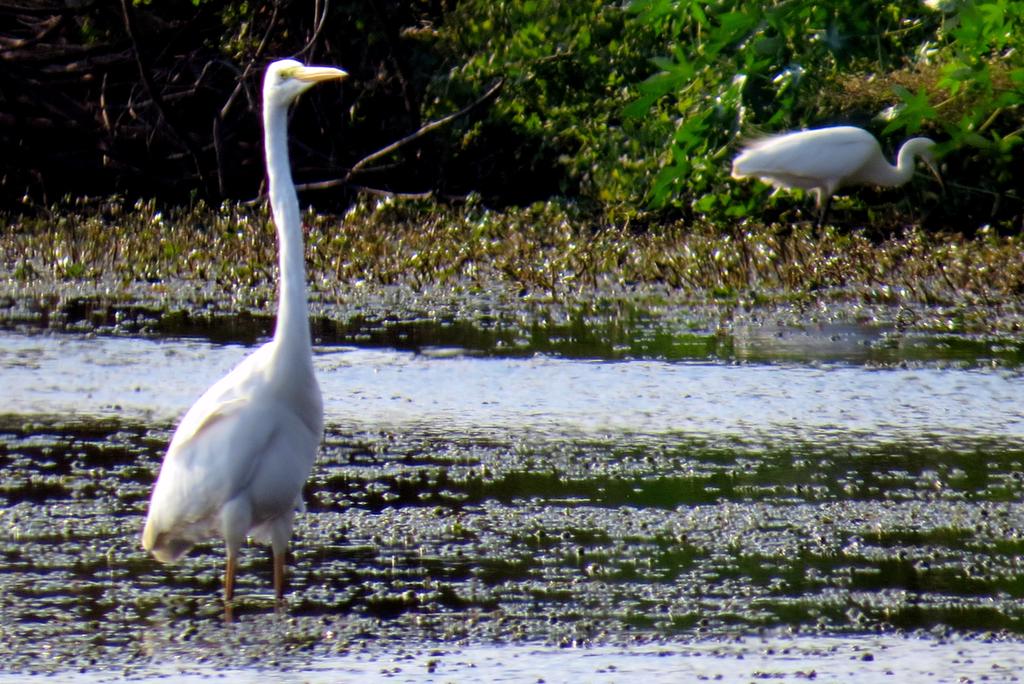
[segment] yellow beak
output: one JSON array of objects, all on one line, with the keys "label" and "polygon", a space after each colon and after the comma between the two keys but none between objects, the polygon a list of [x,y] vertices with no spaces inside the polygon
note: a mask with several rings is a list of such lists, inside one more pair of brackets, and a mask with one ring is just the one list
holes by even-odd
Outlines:
[{"label": "yellow beak", "polygon": [[343,79],[349,75],[344,70],[333,67],[321,66],[304,66],[296,69],[291,75],[299,81],[311,83],[317,83],[328,80]]}]

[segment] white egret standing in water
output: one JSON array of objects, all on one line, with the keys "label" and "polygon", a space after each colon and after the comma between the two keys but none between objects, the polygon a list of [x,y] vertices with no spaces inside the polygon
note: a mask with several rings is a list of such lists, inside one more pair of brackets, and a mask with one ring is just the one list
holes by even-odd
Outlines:
[{"label": "white egret standing in water", "polygon": [[787,133],[756,140],[743,149],[732,164],[732,176],[737,179],[755,177],[780,189],[803,189],[815,194],[820,213],[818,225],[823,222],[835,191],[842,186],[858,184],[892,187],[901,186],[910,180],[914,172],[916,159],[920,157],[937,177],[932,154],[933,140],[922,137],[910,139],[899,149],[895,167],[886,160],[878,142],[871,133],[860,128],[848,126],[833,127]]},{"label": "white egret standing in water", "polygon": [[263,81],[263,117],[269,196],[279,244],[279,300],[274,339],[260,347],[204,393],[186,413],[173,436],[153,490],[142,538],[143,547],[164,563],[181,557],[197,542],[214,536],[224,537],[227,555],[224,585],[226,602],[232,601],[240,546],[248,535],[272,543],[275,596],[283,597],[285,556],[296,510],[302,510],[301,490],[310,473],[322,435],[323,417],[322,399],[314,373],[305,278],[304,250],[297,197],[290,170],[287,137],[288,106],[304,91],[318,82],[344,78],[347,73],[334,67],[306,66],[291,59],[269,64]]}]

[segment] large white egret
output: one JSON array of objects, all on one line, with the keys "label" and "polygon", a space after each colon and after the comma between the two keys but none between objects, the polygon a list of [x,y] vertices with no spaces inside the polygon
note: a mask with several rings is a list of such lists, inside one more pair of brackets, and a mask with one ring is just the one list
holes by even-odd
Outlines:
[{"label": "large white egret", "polygon": [[161,562],[175,561],[200,540],[220,536],[225,540],[227,557],[224,581],[225,601],[232,601],[240,546],[248,535],[273,545],[275,596],[283,597],[285,557],[296,511],[303,509],[301,490],[310,473],[323,431],[322,399],[313,368],[305,275],[304,250],[297,197],[290,170],[287,137],[288,108],[301,93],[316,83],[346,77],[345,71],[332,67],[306,66],[291,59],[269,64],[263,81],[263,122],[269,194],[279,247],[279,298],[276,325],[273,337],[207,390],[186,413],[173,436],[152,493],[141,544]]},{"label": "large white egret", "polygon": [[914,172],[916,159],[920,158],[938,178],[932,154],[933,140],[921,137],[909,139],[899,150],[895,167],[885,159],[878,141],[867,131],[853,126],[839,126],[780,134],[756,140],[743,149],[732,163],[732,178],[755,177],[774,186],[776,190],[800,188],[815,194],[820,213],[818,224],[823,222],[835,191],[842,186],[859,184],[892,187],[901,186],[910,180]]}]

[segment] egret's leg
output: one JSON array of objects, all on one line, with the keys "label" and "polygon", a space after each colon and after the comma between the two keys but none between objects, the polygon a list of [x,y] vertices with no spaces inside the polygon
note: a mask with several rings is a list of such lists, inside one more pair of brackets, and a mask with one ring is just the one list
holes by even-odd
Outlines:
[{"label": "egret's leg", "polygon": [[227,560],[224,582],[225,588],[225,601],[229,603],[233,600],[235,580],[239,553],[247,531],[251,526],[251,510],[247,499],[243,497],[236,497],[223,505],[220,514],[220,525],[222,535],[225,541]]},{"label": "egret's leg", "polygon": [[235,578],[237,566],[237,550],[229,547],[227,553],[226,569],[225,574],[224,581],[225,601],[230,604],[233,599],[234,591]]},{"label": "egret's leg", "polygon": [[277,519],[271,529],[271,543],[273,555],[275,597],[280,604],[284,596],[285,566],[288,546],[291,535],[294,512],[290,511]]},{"label": "egret's leg", "polygon": [[279,601],[283,600],[284,592],[285,566],[286,555],[285,551],[278,552],[275,548],[273,556],[274,580],[275,597]]}]

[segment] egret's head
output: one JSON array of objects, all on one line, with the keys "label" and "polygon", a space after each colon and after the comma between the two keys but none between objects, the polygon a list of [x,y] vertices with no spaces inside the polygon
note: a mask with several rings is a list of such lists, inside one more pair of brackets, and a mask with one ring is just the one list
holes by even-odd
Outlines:
[{"label": "egret's head", "polygon": [[347,76],[346,72],[338,68],[323,66],[306,66],[295,60],[287,59],[273,62],[266,69],[263,89],[264,105],[288,106],[303,92],[315,84],[323,81],[341,79]]},{"label": "egret's head", "polygon": [[906,145],[916,158],[921,160],[938,181],[941,186],[942,182],[935,159],[934,150],[936,142],[928,138],[921,137],[909,140]]},{"label": "egret's head", "polygon": [[934,148],[937,143],[929,138],[920,137],[922,138],[915,138],[910,141],[914,143],[916,155],[928,165],[934,167],[935,163]]},{"label": "egret's head", "polygon": [[915,137],[905,141],[903,145],[899,148],[897,156],[902,159],[904,164],[913,165],[913,162],[919,159],[929,166],[934,166],[935,161],[934,152],[934,148],[936,144],[932,139],[924,137]]}]

